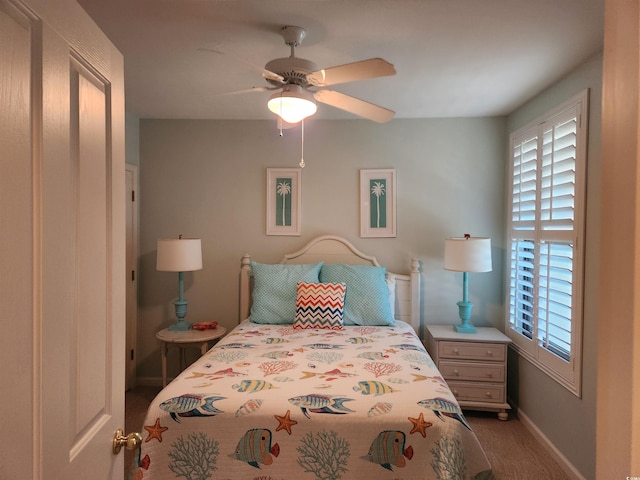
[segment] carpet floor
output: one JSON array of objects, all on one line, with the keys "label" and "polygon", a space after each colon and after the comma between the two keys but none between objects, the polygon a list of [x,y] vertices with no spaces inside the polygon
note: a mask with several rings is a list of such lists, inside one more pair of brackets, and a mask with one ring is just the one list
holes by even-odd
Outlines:
[{"label": "carpet floor", "polygon": [[570,478],[539,442],[533,436],[520,421],[511,414],[508,421],[499,421],[495,413],[481,412],[465,412],[465,416],[471,425],[485,452],[494,472],[496,480],[569,480]]},{"label": "carpet floor", "polygon": [[[570,478],[554,460],[545,449],[532,435],[517,418],[511,415],[509,421],[501,421],[497,419],[496,414],[481,412],[464,412],[480,442],[483,447],[494,472],[496,480],[570,480]],[[125,423],[127,432],[141,431],[147,407],[160,390],[160,387],[136,387],[126,393],[126,408]],[[132,453],[125,450],[125,467],[131,464]],[[128,478],[125,472],[125,480]]]}]

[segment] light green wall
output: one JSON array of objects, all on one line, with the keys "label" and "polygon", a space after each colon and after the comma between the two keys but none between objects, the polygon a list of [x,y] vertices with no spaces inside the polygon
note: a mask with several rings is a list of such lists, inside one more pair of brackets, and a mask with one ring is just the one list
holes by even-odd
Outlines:
[{"label": "light green wall", "polygon": [[[475,304],[473,320],[477,325],[503,325],[502,285],[505,125],[505,118],[481,118],[473,119],[439,119],[395,120],[382,125],[363,120],[333,121],[309,120],[305,124],[304,168],[302,176],[302,236],[265,236],[265,188],[267,167],[297,167],[301,151],[300,129],[285,130],[283,138],[278,135],[275,121],[224,121],[140,120],[140,242],[138,379],[143,383],[160,377],[160,352],[154,333],[173,322],[173,301],[177,296],[177,274],[155,271],[156,239],[181,234],[202,238],[204,270],[185,274],[185,298],[190,302],[188,318],[193,321],[216,320],[230,329],[238,322],[238,278],[241,255],[249,252],[257,262],[278,262],[282,254],[299,249],[313,237],[324,234],[337,234],[345,237],[364,252],[373,254],[392,271],[407,272],[413,255],[422,261],[423,298],[422,317],[426,323],[458,323],[456,302],[462,298],[462,275],[442,270],[444,238],[468,234],[493,237],[494,272],[470,275],[470,300]],[[359,168],[397,168],[397,239],[363,239],[359,237]],[[170,368],[170,375],[176,371],[174,362]]]},{"label": "light green wall", "polygon": [[139,150],[140,132],[139,125],[140,123],[139,118],[131,114],[126,114],[125,119],[125,126],[126,130],[125,139],[125,161],[129,164],[139,166],[140,162],[139,157]]},{"label": "light green wall", "polygon": [[578,398],[527,361],[512,354],[509,359],[510,397],[517,405],[579,471],[587,479],[595,478],[596,367],[597,361],[597,343],[600,223],[601,135],[602,55],[598,55],[509,116],[507,122],[509,133],[543,115],[547,111],[562,103],[586,88],[590,88],[586,236],[585,292],[583,330],[583,371],[582,398]]}]

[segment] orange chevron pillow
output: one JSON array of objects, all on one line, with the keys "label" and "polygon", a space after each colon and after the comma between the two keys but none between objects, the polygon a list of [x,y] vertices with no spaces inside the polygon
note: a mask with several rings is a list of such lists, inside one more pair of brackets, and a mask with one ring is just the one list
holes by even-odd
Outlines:
[{"label": "orange chevron pillow", "polygon": [[346,289],[346,283],[320,283],[298,282],[297,287],[296,310],[295,320],[293,328],[306,329],[311,328],[339,330],[343,328],[344,301]]}]

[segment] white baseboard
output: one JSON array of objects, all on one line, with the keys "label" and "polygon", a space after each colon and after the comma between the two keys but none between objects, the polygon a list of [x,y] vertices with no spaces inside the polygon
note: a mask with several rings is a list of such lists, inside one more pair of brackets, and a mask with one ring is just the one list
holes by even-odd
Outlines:
[{"label": "white baseboard", "polygon": [[565,472],[572,480],[586,480],[585,478],[573,465],[555,446],[530,419],[525,413],[518,409],[517,412],[517,417],[525,427],[548,452]]}]

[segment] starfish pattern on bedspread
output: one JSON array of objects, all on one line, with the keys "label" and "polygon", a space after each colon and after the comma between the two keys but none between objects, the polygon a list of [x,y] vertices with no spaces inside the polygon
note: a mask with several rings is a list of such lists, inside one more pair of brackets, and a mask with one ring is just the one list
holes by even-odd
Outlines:
[{"label": "starfish pattern on bedspread", "polygon": [[277,428],[276,427],[276,432],[282,430],[286,430],[289,435],[292,435],[291,427],[297,424],[298,422],[290,418],[290,410],[287,410],[284,416],[275,415],[276,420],[278,420],[279,424]]},{"label": "starfish pattern on bedspread", "polygon": [[146,443],[152,440],[152,439],[156,439],[160,442],[162,442],[162,433],[168,430],[168,427],[162,427],[160,424],[160,420],[161,419],[157,418],[154,425],[150,426],[145,425],[144,428],[149,434],[145,440]]}]

